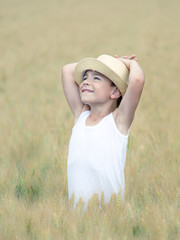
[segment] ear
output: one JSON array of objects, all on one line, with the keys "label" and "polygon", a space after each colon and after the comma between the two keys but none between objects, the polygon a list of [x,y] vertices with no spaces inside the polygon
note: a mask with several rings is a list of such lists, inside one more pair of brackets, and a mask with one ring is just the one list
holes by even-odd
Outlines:
[{"label": "ear", "polygon": [[118,88],[116,87],[114,87],[111,93],[111,99],[117,99],[122,95]]}]

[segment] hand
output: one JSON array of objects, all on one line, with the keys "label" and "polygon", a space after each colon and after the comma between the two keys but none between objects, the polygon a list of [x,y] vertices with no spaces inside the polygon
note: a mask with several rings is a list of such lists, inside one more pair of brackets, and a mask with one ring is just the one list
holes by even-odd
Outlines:
[{"label": "hand", "polygon": [[133,55],[129,56],[123,56],[119,58],[118,55],[114,55],[115,58],[122,59],[124,58],[125,59],[133,60],[138,61],[138,59],[134,53]]},{"label": "hand", "polygon": [[114,57],[121,61],[125,64],[128,69],[130,69],[130,64],[134,61],[138,62],[138,59],[134,53],[133,55],[129,56],[123,56],[119,58],[118,55],[115,55]]}]

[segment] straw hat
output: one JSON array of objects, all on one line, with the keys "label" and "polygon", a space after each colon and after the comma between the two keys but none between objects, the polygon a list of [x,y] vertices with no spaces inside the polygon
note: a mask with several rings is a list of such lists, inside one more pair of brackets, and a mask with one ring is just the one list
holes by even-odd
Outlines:
[{"label": "straw hat", "polygon": [[78,85],[82,82],[82,78],[84,71],[89,70],[91,70],[96,71],[101,73],[112,81],[118,88],[123,96],[125,93],[128,85],[129,71],[125,65],[125,64],[116,58],[108,55],[101,55],[97,58],[85,58],[80,61],[76,66],[75,71],[75,81],[76,81]]}]

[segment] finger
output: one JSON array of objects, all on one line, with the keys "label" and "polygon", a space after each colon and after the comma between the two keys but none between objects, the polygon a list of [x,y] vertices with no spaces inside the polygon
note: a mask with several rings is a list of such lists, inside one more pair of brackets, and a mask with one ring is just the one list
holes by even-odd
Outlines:
[{"label": "finger", "polygon": [[128,59],[130,57],[126,56],[122,56],[122,58]]},{"label": "finger", "polygon": [[133,59],[136,58],[136,55],[134,54],[130,56],[129,55],[129,59]]},{"label": "finger", "polygon": [[138,58],[136,56],[133,60],[132,58],[131,60],[138,61]]},{"label": "finger", "polygon": [[115,58],[118,58],[118,55],[114,55]]}]

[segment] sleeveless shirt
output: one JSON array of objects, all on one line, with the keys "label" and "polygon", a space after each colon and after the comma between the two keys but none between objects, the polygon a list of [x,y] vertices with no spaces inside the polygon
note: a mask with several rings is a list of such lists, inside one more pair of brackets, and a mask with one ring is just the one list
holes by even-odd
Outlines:
[{"label": "sleeveless shirt", "polygon": [[123,199],[125,187],[124,168],[125,164],[128,139],[128,135],[126,136],[120,133],[114,120],[112,113],[106,116],[95,126],[86,126],[86,118],[90,115],[90,111],[85,111],[80,116],[73,128],[69,146],[67,169],[68,173],[68,190],[69,200],[74,194],[74,208],[80,199],[82,199],[87,209],[88,202],[94,194],[98,194],[99,200],[101,197],[101,193],[104,192],[104,202],[107,203],[110,201],[112,194],[118,194],[121,190],[121,196]]}]

